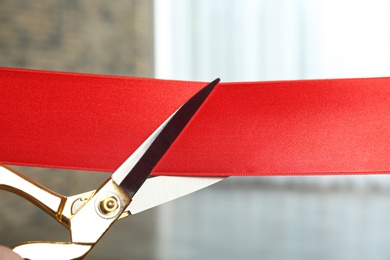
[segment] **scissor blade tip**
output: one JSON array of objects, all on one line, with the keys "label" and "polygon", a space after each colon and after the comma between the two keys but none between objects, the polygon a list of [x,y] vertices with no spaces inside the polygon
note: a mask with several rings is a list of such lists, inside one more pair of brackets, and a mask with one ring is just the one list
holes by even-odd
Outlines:
[{"label": "scissor blade tip", "polygon": [[222,80],[220,78],[217,78],[213,81],[211,82],[216,84],[220,82]]}]

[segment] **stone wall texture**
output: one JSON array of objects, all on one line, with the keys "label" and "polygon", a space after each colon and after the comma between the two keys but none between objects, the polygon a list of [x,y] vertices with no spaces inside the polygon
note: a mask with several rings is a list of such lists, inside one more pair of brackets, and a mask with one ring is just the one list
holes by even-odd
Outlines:
[{"label": "stone wall texture", "polygon": [[0,66],[18,67],[66,71],[76,71],[94,73],[146,76],[153,76],[153,5],[151,0],[118,0],[114,1],[94,0],[83,0],[79,1],[73,0],[60,1],[50,0],[0,0]]}]

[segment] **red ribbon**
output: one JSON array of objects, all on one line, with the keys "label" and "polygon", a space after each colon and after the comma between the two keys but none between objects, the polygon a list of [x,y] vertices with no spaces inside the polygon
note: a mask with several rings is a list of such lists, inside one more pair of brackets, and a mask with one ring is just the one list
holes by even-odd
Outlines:
[{"label": "red ribbon", "polygon": [[[366,79],[349,79],[224,83],[219,84],[153,171],[153,175],[175,175],[208,176],[356,174],[386,173],[390,171],[390,78],[370,78]],[[0,163],[7,164],[104,171],[112,172],[175,110],[207,83],[52,72],[2,68],[0,72],[1,95],[0,110]]]}]

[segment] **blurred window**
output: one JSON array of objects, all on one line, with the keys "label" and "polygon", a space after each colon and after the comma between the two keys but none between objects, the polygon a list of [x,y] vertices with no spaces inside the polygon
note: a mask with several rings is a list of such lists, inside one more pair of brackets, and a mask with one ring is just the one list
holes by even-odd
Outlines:
[{"label": "blurred window", "polygon": [[156,77],[208,81],[218,76],[224,81],[237,81],[283,79],[363,77],[390,76],[390,35],[388,31],[390,2],[378,0],[367,1],[339,0],[295,0],[212,0],[155,0],[155,29]]}]

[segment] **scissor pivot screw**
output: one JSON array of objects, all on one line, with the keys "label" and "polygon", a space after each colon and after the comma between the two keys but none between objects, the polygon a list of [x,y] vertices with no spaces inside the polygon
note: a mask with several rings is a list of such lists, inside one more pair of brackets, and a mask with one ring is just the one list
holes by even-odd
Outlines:
[{"label": "scissor pivot screw", "polygon": [[117,198],[113,196],[107,196],[106,198],[102,199],[99,203],[99,209],[101,213],[107,216],[109,216],[113,215],[116,211],[118,209],[119,205]]}]

